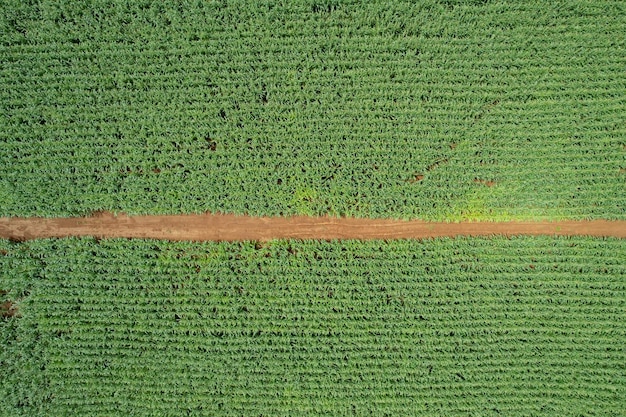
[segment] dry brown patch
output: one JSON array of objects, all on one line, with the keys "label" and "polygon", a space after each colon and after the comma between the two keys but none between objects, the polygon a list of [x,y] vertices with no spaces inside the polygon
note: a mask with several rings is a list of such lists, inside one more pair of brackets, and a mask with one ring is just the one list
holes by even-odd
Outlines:
[{"label": "dry brown patch", "polygon": [[10,301],[6,301],[1,304],[0,305],[0,317],[4,318],[19,317],[19,313],[17,308],[14,303]]},{"label": "dry brown patch", "polygon": [[496,185],[496,183],[495,181],[479,179],[480,178],[474,178],[474,180],[473,180],[475,183],[479,183],[484,185],[488,187],[492,187]]},{"label": "dry brown patch", "polygon": [[412,178],[408,179],[407,182],[412,183],[420,182],[424,179],[424,175],[422,174],[415,174]]}]

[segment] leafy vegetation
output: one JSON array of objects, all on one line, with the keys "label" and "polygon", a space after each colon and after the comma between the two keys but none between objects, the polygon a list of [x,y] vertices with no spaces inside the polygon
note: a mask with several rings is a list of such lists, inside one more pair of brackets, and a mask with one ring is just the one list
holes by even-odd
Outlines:
[{"label": "leafy vegetation", "polygon": [[101,209],[131,213],[226,212],[273,215],[308,214],[436,219],[583,218],[626,218],[626,86],[624,77],[626,41],[626,11],[622,2],[569,0],[547,4],[541,1],[384,1],[299,0],[286,2],[242,1],[3,1],[0,15],[0,215],[53,216],[82,215]]},{"label": "leafy vegetation", "polygon": [[13,243],[0,240],[0,288],[20,313],[0,320],[2,377],[0,381],[0,415],[162,416],[197,415],[429,415],[592,415],[605,416],[622,414],[626,395],[626,241],[617,239],[555,238],[515,238],[372,242],[285,241],[226,243],[168,243],[163,241],[68,239]]}]

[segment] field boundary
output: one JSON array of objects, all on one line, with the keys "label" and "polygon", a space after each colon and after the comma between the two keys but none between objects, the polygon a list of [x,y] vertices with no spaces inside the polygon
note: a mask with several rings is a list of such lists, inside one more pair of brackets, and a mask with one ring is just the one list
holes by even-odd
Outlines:
[{"label": "field boundary", "polygon": [[142,238],[181,241],[221,241],[290,239],[316,239],[323,240],[346,239],[418,239],[461,236],[524,235],[585,236],[626,238],[626,221],[593,220],[583,221],[523,221],[501,222],[464,222],[456,223],[374,219],[316,217],[256,217],[225,214],[208,214],[129,216],[122,214],[100,213],[90,217],[58,218],[0,218],[0,238],[21,241],[44,238],[80,236],[92,236],[96,238]]}]

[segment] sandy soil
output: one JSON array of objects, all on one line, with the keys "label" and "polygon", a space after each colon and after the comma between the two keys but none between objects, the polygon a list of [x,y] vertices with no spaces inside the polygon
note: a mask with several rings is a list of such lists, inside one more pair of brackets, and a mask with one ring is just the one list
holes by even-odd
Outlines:
[{"label": "sandy soil", "polygon": [[109,213],[101,213],[91,217],[71,218],[0,218],[0,237],[20,241],[38,238],[78,236],[137,238],[201,241],[268,240],[280,238],[313,239],[387,239],[468,236],[513,235],[576,235],[626,237],[626,221],[616,221],[596,220],[592,221],[528,222],[487,222],[437,223],[433,222],[316,217],[305,217],[275,218],[204,214],[200,215],[142,216],[113,215]]}]

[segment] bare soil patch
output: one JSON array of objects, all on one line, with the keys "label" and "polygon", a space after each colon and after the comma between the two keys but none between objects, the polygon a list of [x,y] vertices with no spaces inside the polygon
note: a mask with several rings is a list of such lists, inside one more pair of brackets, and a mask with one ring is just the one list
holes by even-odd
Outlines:
[{"label": "bare soil patch", "polygon": [[487,180],[476,178],[474,180],[475,183],[479,183],[484,185],[488,187],[492,187],[497,184],[496,183],[495,181]]},{"label": "bare soil patch", "polygon": [[92,236],[98,238],[143,238],[198,241],[228,241],[245,240],[264,241],[281,238],[334,240],[332,239],[392,239],[505,235],[548,235],[609,236],[626,238],[626,221],[609,221],[605,220],[579,221],[466,222],[456,223],[371,219],[316,217],[256,217],[215,214],[146,216],[115,215],[99,211],[94,216],[75,218],[0,218],[0,237],[18,241],[41,238],[77,236]]},{"label": "bare soil patch", "polygon": [[19,317],[17,307],[10,301],[6,301],[0,304],[0,317],[3,318],[8,318],[12,317],[17,316]]}]

